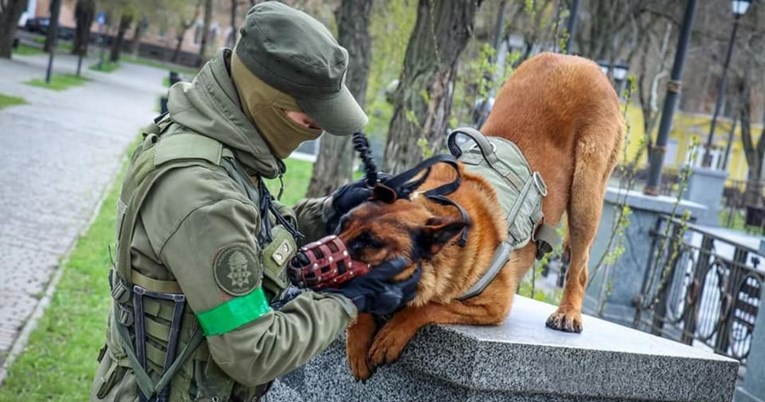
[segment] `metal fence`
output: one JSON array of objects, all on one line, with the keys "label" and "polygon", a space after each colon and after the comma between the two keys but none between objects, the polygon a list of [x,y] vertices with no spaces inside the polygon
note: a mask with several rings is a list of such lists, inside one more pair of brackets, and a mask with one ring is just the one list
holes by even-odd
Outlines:
[{"label": "metal fence", "polygon": [[751,345],[752,335],[761,299],[763,282],[765,278],[765,256],[756,249],[682,221],[665,217],[659,217],[651,233],[653,239],[651,251],[640,297],[636,301],[635,328],[677,340],[690,345],[704,344],[716,353],[735,358],[745,365]]}]

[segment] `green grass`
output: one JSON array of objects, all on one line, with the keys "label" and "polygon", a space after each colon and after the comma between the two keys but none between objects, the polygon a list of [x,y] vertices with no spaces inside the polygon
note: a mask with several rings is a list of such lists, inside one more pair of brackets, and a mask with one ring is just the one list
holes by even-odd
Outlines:
[{"label": "green grass", "polygon": [[121,65],[117,62],[115,62],[105,61],[103,64],[99,65],[99,63],[94,64],[89,67],[90,70],[108,73],[118,69]]},{"label": "green grass", "polygon": [[[57,42],[57,51],[64,51],[71,52],[73,45],[74,42],[60,39]],[[46,36],[37,36],[32,39],[34,43],[38,43],[44,45],[46,41]]]},{"label": "green grass", "polygon": [[11,106],[18,105],[27,104],[26,100],[20,97],[11,96],[0,93],[0,109]]},{"label": "green grass", "polygon": [[[284,182],[284,191],[281,202],[289,206],[293,206],[305,196],[311,178],[313,166],[312,162],[290,159],[285,160],[287,171],[283,178]],[[275,198],[279,192],[280,184],[278,179],[267,180],[267,186]]]},{"label": "green grass", "polygon": [[27,347],[10,368],[8,377],[0,389],[0,402],[21,401],[88,401],[89,391],[97,365],[96,356],[104,340],[106,316],[111,301],[106,278],[110,262],[107,248],[114,238],[116,205],[119,186],[113,184],[92,226],[78,240],[75,248],[63,269],[63,273],[50,305],[30,337]]},{"label": "green grass", "polygon": [[21,55],[25,56],[38,55],[44,54],[44,51],[42,49],[34,47],[24,44],[19,44],[19,46],[15,49],[13,51],[14,54]]},{"label": "green grass", "polygon": [[51,78],[51,83],[46,83],[44,79],[35,79],[25,82],[29,85],[45,88],[57,91],[62,91],[72,87],[82,85],[88,81],[88,79],[83,77],[78,77],[73,74],[54,74]]}]

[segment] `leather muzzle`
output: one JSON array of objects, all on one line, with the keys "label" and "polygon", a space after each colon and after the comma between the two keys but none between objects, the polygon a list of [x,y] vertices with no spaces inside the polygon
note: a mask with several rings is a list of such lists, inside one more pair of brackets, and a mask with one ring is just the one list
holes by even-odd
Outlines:
[{"label": "leather muzzle", "polygon": [[350,255],[343,241],[335,235],[330,235],[301,248],[291,262],[288,271],[291,282],[296,286],[316,290],[327,288],[337,288],[342,284],[354,278],[368,273],[372,268],[369,264],[351,259]]}]

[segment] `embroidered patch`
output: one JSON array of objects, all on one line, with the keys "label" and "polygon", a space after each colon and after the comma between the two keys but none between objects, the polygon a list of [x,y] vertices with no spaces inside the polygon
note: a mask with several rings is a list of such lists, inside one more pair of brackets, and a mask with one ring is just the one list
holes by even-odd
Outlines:
[{"label": "embroidered patch", "polygon": [[242,245],[232,245],[224,248],[218,252],[214,262],[214,273],[216,281],[219,287],[229,294],[236,296],[242,296],[247,294],[259,286],[260,278],[258,272],[258,263],[256,257],[251,249]]}]

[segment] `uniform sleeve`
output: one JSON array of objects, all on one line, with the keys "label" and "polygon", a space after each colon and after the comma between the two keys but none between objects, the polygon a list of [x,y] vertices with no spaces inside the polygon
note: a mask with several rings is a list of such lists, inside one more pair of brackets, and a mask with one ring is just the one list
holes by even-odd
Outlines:
[{"label": "uniform sleeve", "polygon": [[307,198],[298,203],[295,207],[299,230],[304,234],[305,238],[302,242],[306,243],[314,241],[326,235],[326,223],[329,219],[332,212],[329,196],[318,198]]},{"label": "uniform sleeve", "polygon": [[[186,295],[190,306],[200,320],[206,335],[212,357],[221,368],[236,381],[247,386],[261,385],[302,365],[314,355],[328,346],[355,318],[357,312],[351,301],[341,296],[306,292],[289,303],[279,311],[273,311],[251,297],[260,291],[263,269],[260,263],[260,251],[254,238],[259,220],[257,208],[237,199],[224,199],[201,206],[188,214],[160,251],[160,257],[170,269]],[[234,315],[242,323],[234,328],[226,328],[233,320],[220,320],[212,323],[218,327],[211,331],[204,321],[230,307]],[[251,309],[260,311],[255,317]]]}]

